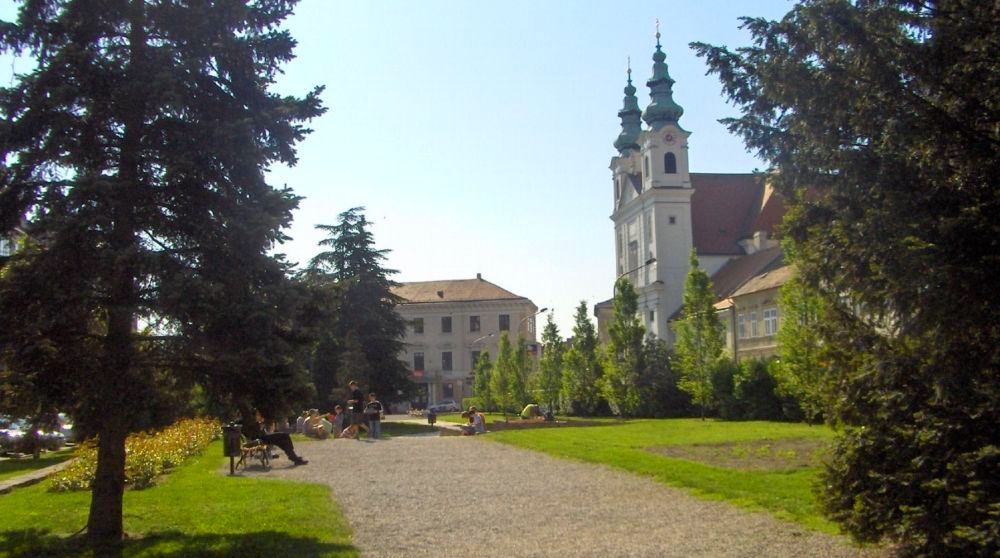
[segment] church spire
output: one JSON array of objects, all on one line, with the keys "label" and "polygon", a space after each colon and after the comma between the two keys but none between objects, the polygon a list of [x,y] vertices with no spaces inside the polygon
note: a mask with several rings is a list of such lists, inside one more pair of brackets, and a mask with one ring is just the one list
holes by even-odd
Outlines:
[{"label": "church spire", "polygon": [[638,105],[638,100],[635,94],[637,89],[632,85],[630,59],[629,57],[627,69],[627,84],[624,90],[623,108],[618,112],[621,122],[622,131],[614,142],[614,146],[622,155],[626,155],[629,150],[639,150],[638,140],[641,130],[640,118],[641,112]]},{"label": "church spire", "polygon": [[677,123],[683,112],[683,108],[672,99],[672,86],[675,82],[670,78],[665,60],[666,56],[661,50],[659,26],[659,20],[657,20],[656,43],[656,51],[653,56],[653,75],[647,82],[650,92],[651,101],[642,116],[643,120],[654,130],[658,129],[667,123]]}]

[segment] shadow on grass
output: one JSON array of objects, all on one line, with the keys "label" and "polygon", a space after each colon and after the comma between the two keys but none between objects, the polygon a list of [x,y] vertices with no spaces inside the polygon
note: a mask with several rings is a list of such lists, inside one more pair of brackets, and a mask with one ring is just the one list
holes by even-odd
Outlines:
[{"label": "shadow on grass", "polygon": [[128,558],[149,556],[164,557],[288,556],[300,556],[342,558],[355,558],[361,554],[353,545],[320,541],[316,539],[291,536],[285,533],[272,531],[244,533],[190,535],[174,531],[147,534],[141,538],[128,538],[122,545],[112,548],[91,546],[80,536],[69,537],[53,535],[40,528],[14,531],[0,531],[0,554],[14,558],[25,558],[43,556],[54,558],[84,557],[93,558],[116,557]]}]

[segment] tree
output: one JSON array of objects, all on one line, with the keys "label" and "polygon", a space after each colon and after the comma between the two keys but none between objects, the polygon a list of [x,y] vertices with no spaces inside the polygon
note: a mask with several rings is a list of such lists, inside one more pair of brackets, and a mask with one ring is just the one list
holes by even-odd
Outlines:
[{"label": "tree", "polygon": [[478,359],[475,364],[473,387],[473,392],[483,410],[492,410],[495,404],[493,396],[490,389],[493,366],[490,360],[490,355],[488,351],[482,351]]},{"label": "tree", "polygon": [[627,278],[620,278],[616,285],[614,301],[614,314],[609,329],[610,341],[606,349],[603,381],[601,385],[602,394],[609,403],[613,412],[623,418],[633,414],[640,404],[638,386],[640,372],[644,366],[643,360],[643,339],[645,331],[638,317],[638,295]]},{"label": "tree", "polygon": [[531,401],[531,399],[528,394],[528,378],[532,372],[533,361],[528,353],[527,343],[524,338],[519,336],[517,345],[514,351],[513,358],[513,365],[511,369],[510,380],[510,390],[512,403],[516,411]]},{"label": "tree", "polygon": [[640,404],[637,415],[657,418],[689,416],[692,410],[690,396],[678,388],[679,376],[671,364],[672,354],[666,342],[653,336],[646,336],[643,349],[643,369],[638,377],[637,387],[639,392]]},{"label": "tree", "polygon": [[779,393],[794,398],[802,409],[808,423],[812,424],[825,415],[829,396],[822,356],[822,345],[818,320],[822,314],[822,297],[808,290],[807,286],[799,278],[795,277],[780,288],[779,298],[782,320],[777,335],[780,358],[772,367],[775,372]]},{"label": "tree", "polygon": [[382,401],[394,401],[407,398],[413,389],[409,370],[398,357],[403,348],[406,323],[395,308],[402,301],[390,290],[398,284],[388,278],[397,271],[382,267],[389,251],[375,248],[373,234],[360,206],[338,214],[338,224],[315,226],[330,235],[318,244],[328,249],[313,257],[302,274],[304,280],[320,292],[327,305],[323,337],[312,358],[312,371],[321,402],[331,405],[333,387],[344,386],[353,378],[377,393]]},{"label": "tree", "polygon": [[818,327],[834,388],[832,418],[843,428],[824,476],[823,506],[857,540],[897,539],[905,555],[950,556],[995,555],[1000,544],[996,513],[1000,504],[1000,328],[996,327],[998,255],[997,216],[1000,205],[1000,76],[996,54],[1000,40],[1000,3],[967,0],[905,1],[803,1],[779,21],[744,20],[753,37],[752,46],[735,50],[695,44],[742,114],[728,121],[729,127],[774,168],[773,183],[789,205],[783,236],[794,248],[794,263],[803,282],[823,298]]},{"label": "tree", "polygon": [[[292,59],[293,39],[278,27],[296,2],[216,3],[169,3],[135,0],[96,4],[74,0],[39,0],[23,4],[16,22],[0,24],[0,46],[5,52],[35,57],[36,66],[0,92],[0,161],[0,233],[19,227],[36,243],[12,256],[0,283],[0,302],[6,324],[0,341],[6,366],[5,385],[29,378],[39,401],[73,410],[77,426],[98,436],[98,460],[86,533],[95,543],[121,540],[125,439],[129,431],[148,425],[147,407],[162,393],[152,370],[167,365],[178,375],[174,382],[209,386],[215,393],[243,399],[272,373],[281,374],[283,384],[298,389],[290,348],[295,339],[293,298],[285,263],[267,254],[281,240],[298,200],[289,189],[276,190],[266,183],[264,172],[274,162],[295,164],[295,146],[308,132],[301,123],[323,113],[316,89],[302,99],[269,92],[282,63]],[[137,331],[144,324],[154,325],[152,336]]]},{"label": "tree", "polygon": [[543,348],[535,384],[540,395],[547,404],[550,411],[554,412],[562,382],[563,358],[565,347],[557,326],[554,321],[552,312],[549,312],[541,339]]},{"label": "tree", "polygon": [[562,396],[565,402],[564,408],[568,409],[570,413],[578,415],[593,415],[599,412],[602,401],[599,389],[600,379],[603,373],[597,354],[598,343],[595,328],[589,319],[586,301],[581,301],[575,315],[574,336],[563,359],[563,375]]},{"label": "tree", "polygon": [[694,249],[691,249],[689,262],[690,268],[686,279],[683,301],[683,314],[676,327],[677,335],[675,349],[681,375],[680,388],[691,395],[693,402],[700,406],[703,419],[707,409],[712,405],[714,396],[712,384],[712,374],[721,357],[724,347],[724,328],[714,308],[714,294],[711,281],[706,272],[698,267],[698,260]]},{"label": "tree", "polygon": [[515,369],[516,365],[514,351],[510,343],[507,331],[503,331],[498,342],[498,356],[490,376],[490,392],[492,399],[504,416],[505,421],[514,401],[511,386],[512,382],[511,378],[516,373]]}]

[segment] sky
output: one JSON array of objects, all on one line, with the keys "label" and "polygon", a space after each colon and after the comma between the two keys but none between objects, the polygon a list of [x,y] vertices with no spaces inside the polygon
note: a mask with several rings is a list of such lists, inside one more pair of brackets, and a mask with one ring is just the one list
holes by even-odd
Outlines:
[{"label": "sky", "polygon": [[[615,276],[610,161],[614,154],[629,57],[641,108],[647,105],[657,18],[676,101],[685,109],[679,125],[691,132],[689,160],[692,172],[743,173],[764,167],[717,120],[738,114],[722,95],[720,83],[687,45],[694,41],[736,47],[749,44],[749,34],[739,29],[739,16],[779,18],[793,7],[790,0],[563,0],[302,0],[285,26],[297,41],[296,59],[287,65],[275,88],[281,94],[302,95],[321,84],[327,113],[309,124],[313,131],[299,147],[297,165],[270,169],[271,184],[290,187],[303,198],[288,234],[293,239],[277,249],[303,265],[319,251],[317,224],[336,224],[340,212],[363,206],[378,248],[389,250],[385,266],[398,272],[390,277],[398,282],[482,278],[550,310],[562,336],[572,336],[575,309],[585,300],[592,316],[593,304],[611,298]],[[11,73],[27,67],[0,65],[0,83],[11,84]],[[11,19],[14,2],[0,0],[0,18]]]}]

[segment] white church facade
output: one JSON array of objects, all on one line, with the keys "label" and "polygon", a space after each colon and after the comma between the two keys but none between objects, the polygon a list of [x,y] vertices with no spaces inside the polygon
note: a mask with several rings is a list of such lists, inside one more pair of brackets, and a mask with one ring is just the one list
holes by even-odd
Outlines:
[{"label": "white church facade", "polygon": [[[773,234],[784,213],[784,204],[759,175],[695,173],[689,167],[689,132],[679,124],[684,111],[673,99],[673,86],[658,35],[651,78],[647,82],[651,102],[641,111],[629,71],[622,109],[618,112],[622,129],[614,144],[618,153],[611,160],[616,277],[627,277],[638,293],[638,305],[646,331],[672,345],[674,335],[669,324],[681,310],[691,248],[695,248],[700,267],[712,277],[717,300],[727,299],[754,277],[781,266],[783,257]],[[599,334],[604,341],[613,312],[611,300],[595,305]]]}]

